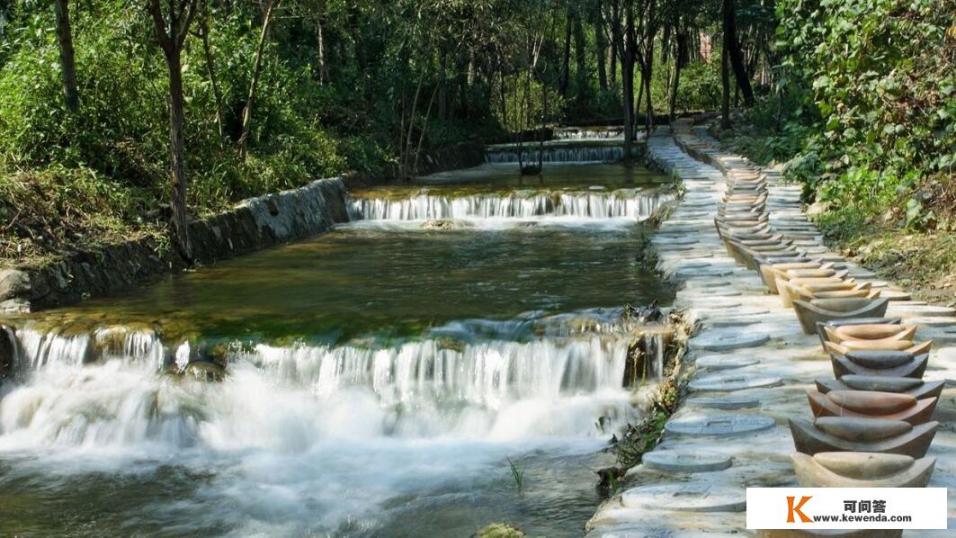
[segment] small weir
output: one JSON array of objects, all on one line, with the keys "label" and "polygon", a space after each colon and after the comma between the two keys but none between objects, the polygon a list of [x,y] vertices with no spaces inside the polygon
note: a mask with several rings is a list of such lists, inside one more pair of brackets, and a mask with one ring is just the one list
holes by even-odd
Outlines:
[{"label": "small weir", "polygon": [[355,220],[413,220],[436,219],[526,219],[536,217],[570,217],[600,219],[621,218],[642,221],[654,216],[663,205],[676,199],[673,194],[637,189],[620,189],[607,192],[602,189],[586,192],[559,192],[543,193],[531,191],[519,191],[504,195],[498,194],[481,194],[453,197],[425,192],[403,199],[393,199],[378,197],[354,197],[349,207],[350,217]]},{"label": "small weir", "polygon": [[[627,424],[637,422],[661,375],[670,332],[664,322],[642,322],[627,305],[669,304],[673,292],[642,264],[643,222],[674,198],[661,176],[613,164],[549,168],[529,185],[514,172],[485,166],[464,184],[448,174],[427,178],[428,184],[352,192],[351,222],[322,236],[182,274],[130,294],[6,321],[13,359],[8,378],[0,387],[0,491],[11,492],[18,512],[0,520],[0,533],[29,527],[45,534],[76,533],[75,521],[94,521],[97,534],[147,533],[366,536],[466,536],[493,521],[509,520],[539,536],[578,536],[599,502],[596,471],[614,463],[602,447]],[[449,228],[424,225],[431,220],[449,221]],[[47,517],[54,504],[60,517]]]},{"label": "small weir", "polygon": [[[584,163],[610,163],[617,162],[623,159],[623,145],[619,142],[593,142],[583,143],[573,140],[546,143],[540,148],[538,143],[531,142],[524,144],[521,149],[523,163],[537,163],[541,154],[541,161],[547,163],[563,163],[567,164]],[[519,163],[519,146],[515,144],[505,144],[501,145],[487,146],[485,154],[485,161],[492,164]]]}]

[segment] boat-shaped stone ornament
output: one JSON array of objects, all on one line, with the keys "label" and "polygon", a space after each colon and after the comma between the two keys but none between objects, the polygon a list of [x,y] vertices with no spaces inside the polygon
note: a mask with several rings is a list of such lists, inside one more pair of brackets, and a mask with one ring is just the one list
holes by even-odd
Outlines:
[{"label": "boat-shaped stone ornament", "polygon": [[918,399],[939,398],[945,385],[945,381],[924,381],[920,379],[905,377],[877,376],[849,374],[837,379],[829,378],[819,379],[815,382],[818,390],[822,393],[839,390],[874,391],[895,393],[908,395]]},{"label": "boat-shaped stone ornament", "polygon": [[905,351],[855,350],[842,355],[830,351],[831,362],[835,377],[840,378],[846,375],[861,375],[895,377],[908,377],[921,379],[928,364],[929,354],[923,353],[918,355]]},{"label": "boat-shaped stone ornament", "polygon": [[847,299],[816,299],[808,302],[797,300],[793,301],[793,306],[805,334],[815,334],[817,323],[824,323],[834,320],[841,319],[867,317],[880,317],[885,314],[888,304],[888,298],[871,300],[863,298],[851,298]]},{"label": "boat-shaped stone ornament", "polygon": [[772,294],[778,294],[777,283],[777,279],[790,280],[787,276],[786,271],[793,269],[827,269],[832,268],[832,264],[821,262],[812,261],[810,262],[800,262],[772,264],[766,263],[760,265],[759,270],[762,279]]},{"label": "boat-shaped stone ornament", "polygon": [[840,343],[846,340],[885,340],[889,339],[900,340],[913,340],[917,331],[917,325],[862,324],[840,327],[824,327],[824,332],[826,336],[826,340],[835,343]]},{"label": "boat-shaped stone ornament", "polygon": [[814,390],[807,393],[811,410],[816,417],[835,416],[843,416],[865,418],[878,418],[905,421],[915,425],[929,421],[935,409],[938,399],[934,398],[919,399],[907,394],[888,392],[849,390],[835,390],[824,393]]},{"label": "boat-shaped stone ornament", "polygon": [[932,340],[920,342],[915,342],[911,340],[900,340],[892,338],[872,340],[845,340],[840,343],[836,343],[832,341],[824,342],[823,346],[825,351],[835,353],[841,355],[845,355],[849,352],[854,351],[867,351],[871,350],[880,351],[904,351],[916,355],[929,352],[932,346]]},{"label": "boat-shaped stone ornament", "polygon": [[858,452],[820,452],[811,456],[799,452],[791,455],[798,481],[802,487],[832,487],[855,488],[888,487],[925,487],[934,471],[935,458],[926,457],[917,459],[907,455]]},{"label": "boat-shaped stone ornament", "polygon": [[851,318],[835,319],[824,322],[818,322],[816,325],[816,333],[821,341],[821,345],[824,345],[827,340],[824,327],[834,328],[861,325],[900,325],[903,319],[899,317],[890,318],[886,317],[860,317],[858,318]]},{"label": "boat-shaped stone ornament", "polygon": [[933,421],[914,426],[905,421],[871,418],[845,417],[820,417],[811,422],[799,419],[790,419],[789,423],[796,450],[804,454],[813,455],[819,452],[868,452],[902,454],[917,458],[924,456],[939,426],[939,422]]},{"label": "boat-shaped stone ornament", "polygon": [[846,289],[835,289],[820,291],[815,291],[808,287],[780,279],[777,279],[777,288],[784,307],[792,307],[793,300],[801,300],[807,302],[819,299],[837,299],[862,298],[873,300],[880,297],[880,291],[867,289],[854,289],[855,285],[850,284]]}]

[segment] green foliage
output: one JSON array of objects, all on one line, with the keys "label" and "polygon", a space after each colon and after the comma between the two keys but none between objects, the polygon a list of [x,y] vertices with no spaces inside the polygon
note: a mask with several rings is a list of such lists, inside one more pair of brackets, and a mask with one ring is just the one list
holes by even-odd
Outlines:
[{"label": "green foliage", "polygon": [[516,463],[509,457],[507,460],[511,474],[515,484],[517,490],[519,494],[523,492],[524,480],[524,471],[518,467]]},{"label": "green foliage", "polygon": [[[789,139],[803,138],[803,153],[816,155],[815,177],[808,178],[821,201],[828,202],[850,223],[884,215],[888,210],[901,225],[920,228],[933,223],[934,215],[924,209],[924,201],[913,198],[922,183],[930,177],[952,173],[956,152],[956,56],[953,52],[956,42],[945,34],[952,23],[953,9],[944,9],[938,0],[789,0],[778,4],[781,23],[778,32],[778,48],[785,56],[784,68],[810,88],[809,98],[819,116],[809,137],[804,129]],[[953,0],[946,0],[942,4],[955,8]]]},{"label": "green foliage", "polygon": [[682,69],[680,83],[678,88],[676,106],[677,110],[714,110],[720,106],[721,94],[720,66],[717,61],[711,62],[698,62],[692,63]]},{"label": "green foliage", "polygon": [[806,198],[823,202],[831,209],[820,221],[833,237],[852,237],[873,224],[894,224],[913,229],[932,228],[937,222],[939,209],[950,211],[945,188],[929,192],[922,186],[952,175],[956,154],[956,32],[950,32],[956,3],[952,0],[785,0],[777,3],[779,23],[776,46],[782,64],[777,68],[776,93],[766,98],[746,115],[748,127],[741,130],[733,145],[758,161],[788,161],[785,169],[790,178],[804,182]]},{"label": "green foliage", "polygon": [[546,86],[536,80],[529,80],[523,73],[499,79],[496,84],[493,93],[502,101],[495,111],[495,116],[499,124],[507,131],[518,132],[530,129],[541,124],[543,119],[557,116],[556,111],[562,110],[565,105],[564,100],[555,89]]},{"label": "green foliage", "polygon": [[[238,157],[237,146],[263,20],[262,3],[209,0],[185,40],[182,63],[185,109],[185,158],[189,212],[203,217],[246,197],[297,186],[316,178],[354,171],[374,177],[386,174],[415,175],[420,155],[441,146],[490,139],[540,124],[622,116],[621,88],[600,88],[598,61],[608,66],[605,27],[611,14],[608,5],[540,0],[399,0],[390,2],[283,0],[265,42],[261,75],[255,95],[247,157]],[[124,195],[99,209],[114,228],[154,233],[163,230],[170,189],[169,164],[168,71],[151,22],[140,3],[118,0],[69,2],[80,108],[70,112],[64,104],[55,20],[50,0],[0,1],[0,172],[6,181],[39,176],[51,189],[64,193],[70,178],[83,177]],[[715,11],[699,0],[682,0],[647,23],[657,28],[652,96],[657,114],[667,111],[674,40],[665,39],[664,26],[678,24],[687,31],[711,30]],[[691,63],[684,68],[677,108],[711,108],[720,94],[716,65]],[[51,253],[58,247],[54,240],[32,241],[44,230],[9,226],[1,239]],[[69,218],[54,205],[43,209],[45,219]],[[89,224],[88,237],[96,230],[92,214],[72,222]],[[563,63],[568,24],[572,29],[567,67]],[[58,246],[79,247],[78,239]],[[566,76],[567,91],[558,90]],[[73,209],[93,210],[82,204]]]}]

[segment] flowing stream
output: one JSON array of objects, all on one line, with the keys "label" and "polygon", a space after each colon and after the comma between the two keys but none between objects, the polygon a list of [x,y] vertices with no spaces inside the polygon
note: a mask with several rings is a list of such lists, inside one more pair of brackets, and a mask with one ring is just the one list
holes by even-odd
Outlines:
[{"label": "flowing stream", "polygon": [[[626,355],[638,326],[624,314],[624,306],[670,301],[671,294],[640,258],[641,224],[672,196],[661,191],[662,177],[616,165],[548,167],[542,179],[519,180],[511,169],[491,167],[432,176],[419,185],[354,191],[350,211],[354,221],[322,236],[182,274],[125,295],[13,320],[17,353],[14,378],[0,386],[0,534],[303,536],[466,536],[494,521],[511,521],[536,536],[578,536],[599,502],[594,471],[612,462],[600,449],[624,422],[639,418],[641,400],[650,389],[624,386]],[[662,369],[660,340],[649,336],[645,344],[657,353],[653,371]]]}]

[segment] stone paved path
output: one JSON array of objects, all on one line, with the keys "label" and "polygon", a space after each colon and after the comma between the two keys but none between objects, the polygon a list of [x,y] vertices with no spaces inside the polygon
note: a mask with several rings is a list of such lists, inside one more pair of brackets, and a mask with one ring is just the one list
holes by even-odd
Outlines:
[{"label": "stone paved path", "polygon": [[[816,378],[832,378],[833,372],[816,336],[804,335],[792,308],[782,306],[779,295],[770,295],[757,273],[735,263],[717,236],[713,219],[725,187],[724,176],[761,171],[744,159],[718,151],[716,143],[701,131],[684,124],[676,128],[676,136],[653,136],[648,143],[649,154],[657,163],[681,179],[687,191],[680,204],[652,239],[660,257],[660,269],[681,284],[675,304],[699,324],[685,360],[694,366],[689,393],[667,425],[663,441],[645,462],[629,471],[622,493],[603,504],[588,524],[588,538],[745,535],[744,491],[747,486],[798,486],[789,455],[795,451],[786,421],[788,417],[813,418],[805,396]],[[919,340],[933,339],[934,346],[925,380],[956,380],[956,319],[953,312],[910,300],[906,293],[825,249],[818,235],[802,233],[794,241],[809,252],[845,267],[858,281],[867,281],[894,297],[886,316],[901,316],[919,325]],[[953,388],[945,388],[934,418],[942,423],[928,454],[938,459],[930,486],[956,486],[956,408]],[[770,221],[776,228],[814,229],[801,211],[799,185],[784,184],[779,177],[768,172]],[[956,505],[951,493],[949,516],[953,528]],[[903,536],[932,536],[928,531],[910,531]]]}]

